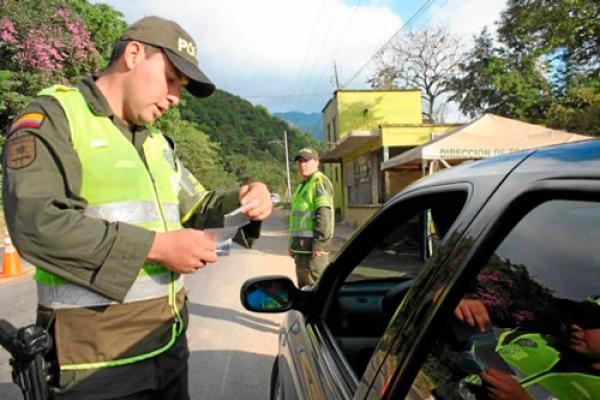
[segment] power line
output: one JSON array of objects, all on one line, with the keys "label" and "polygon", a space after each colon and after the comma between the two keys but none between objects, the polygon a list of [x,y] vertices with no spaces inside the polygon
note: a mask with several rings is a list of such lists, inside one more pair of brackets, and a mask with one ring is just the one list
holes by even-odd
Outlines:
[{"label": "power line", "polygon": [[305,83],[301,91],[305,91],[308,85],[311,80],[316,63],[322,51],[326,44],[333,26],[337,20],[338,15],[337,10],[339,6],[339,3],[336,3],[336,9],[334,10],[334,14],[333,21],[328,25],[326,33],[322,44],[319,48],[316,55],[311,64],[310,73],[309,71],[308,77],[305,81]]},{"label": "power line", "polygon": [[239,95],[237,96],[241,97],[245,99],[254,98],[293,98],[302,97],[319,96],[323,96],[330,95],[330,92],[324,92],[320,93],[316,93],[294,94],[288,94],[266,95]]},{"label": "power line", "polygon": [[372,55],[362,67],[345,83],[342,87],[348,86],[377,56],[384,51],[386,47],[402,32],[415,20],[421,16],[434,2],[436,0],[426,0],[425,2],[394,35],[384,43],[384,45]]},{"label": "power line", "polygon": [[[275,98],[292,99],[323,96],[329,96],[331,92],[295,93],[296,88],[305,65],[306,58],[309,48],[312,43],[316,26],[323,8],[324,0],[320,8],[314,23],[309,44],[304,55],[302,65],[298,74],[292,90],[290,94],[258,95],[239,96],[248,99],[264,99]],[[395,38],[411,24],[422,15],[432,6],[435,0],[427,0],[393,36],[385,42],[383,46],[376,52],[369,59],[342,87],[343,88],[349,84],[367,67],[369,63],[391,43]],[[357,0],[353,6],[352,13],[334,48],[333,57],[336,56],[342,38],[350,25],[358,6],[362,0]],[[314,65],[324,46],[322,46],[318,52],[316,57],[311,65],[310,73],[303,88],[307,88],[306,87],[314,70]],[[314,87],[317,88],[321,82],[327,67],[323,71]],[[445,0],[440,9],[445,6],[448,0]],[[333,23],[329,25],[328,36]],[[291,100],[286,103],[291,105]],[[432,18],[429,16],[428,21]],[[302,104],[306,104],[304,101]]]},{"label": "power line", "polygon": [[[322,0],[313,24],[309,41],[303,55],[301,66],[291,91],[290,93],[294,94],[300,78],[304,69],[304,65],[305,65],[309,49],[311,48],[314,36],[316,30],[317,22],[319,21],[325,0]],[[290,102],[288,100],[286,106],[289,106]]]},{"label": "power line", "polygon": [[445,0],[442,4],[437,7],[438,8],[433,9],[433,12],[429,15],[427,19],[423,24],[423,25],[427,25],[434,15],[445,7],[449,0]]},{"label": "power line", "polygon": [[[338,52],[340,44],[353,20],[359,5],[362,0],[356,0],[352,8],[351,13],[341,34],[338,38],[337,42],[334,48],[332,58],[335,63],[335,58]],[[329,65],[325,64],[324,68],[316,81],[316,84],[312,86],[317,91],[320,85],[320,84],[328,69]],[[305,102],[301,105],[306,105],[306,100]]]}]

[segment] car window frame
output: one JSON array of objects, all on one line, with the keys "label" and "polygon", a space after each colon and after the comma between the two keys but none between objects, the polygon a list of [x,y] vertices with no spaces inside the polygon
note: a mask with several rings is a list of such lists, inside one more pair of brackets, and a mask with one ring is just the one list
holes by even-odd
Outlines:
[{"label": "car window frame", "polygon": [[[392,208],[398,208],[404,201],[415,201],[422,198],[450,192],[462,191],[466,193],[465,201],[462,209],[457,218],[448,231],[452,232],[456,228],[455,223],[461,221],[462,214],[467,210],[473,196],[473,185],[469,182],[455,182],[427,187],[408,192],[393,201],[380,210],[359,228],[353,236],[349,239],[331,262],[315,286],[315,303],[322,304],[319,320],[326,318],[325,310],[330,308],[334,295],[343,284],[346,278],[356,265],[366,257],[379,241],[391,232],[380,233],[374,227],[376,223],[381,224],[388,216]],[[372,242],[366,251],[359,252],[351,248],[353,243],[364,240]],[[402,213],[413,217],[416,211]],[[338,271],[347,269],[343,277]],[[441,239],[442,244],[447,239],[446,235]],[[405,218],[404,223],[410,219]]]},{"label": "car window frame", "polygon": [[[533,210],[543,203],[556,200],[585,201],[592,201],[600,203],[600,180],[592,177],[585,178],[555,179],[539,179],[518,192],[510,185],[502,185],[502,192],[495,195],[484,207],[483,214],[495,208],[497,212],[489,214],[492,218],[478,218],[461,237],[460,242],[467,237],[476,237],[475,241],[467,248],[457,245],[447,259],[437,267],[447,268],[447,260],[463,256],[461,264],[452,278],[445,282],[446,289],[442,292],[436,304],[431,304],[428,308],[428,312],[417,330],[420,334],[411,341],[410,349],[395,370],[383,399],[392,399],[398,396],[406,396],[411,389],[417,374],[438,337],[437,333],[445,320],[452,312],[485,262],[520,221]],[[383,371],[379,370],[377,376]]]},{"label": "car window frame", "polygon": [[[314,335],[318,335],[323,343],[331,352],[337,372],[343,375],[352,395],[356,393],[362,377],[357,377],[347,361],[326,322],[327,312],[332,306],[332,302],[349,274],[370,252],[375,246],[396,228],[383,232],[375,227],[384,223],[389,216],[403,216],[403,223],[408,222],[416,213],[427,210],[433,202],[443,201],[443,197],[455,196],[460,193],[464,194],[464,203],[454,222],[441,240],[441,244],[447,240],[447,234],[454,231],[457,224],[464,220],[462,217],[466,210],[472,209],[469,205],[472,199],[473,185],[469,182],[462,181],[421,188],[405,193],[374,215],[346,244],[330,265],[317,285],[315,295],[321,294],[321,301],[317,300],[312,304],[321,304],[318,310],[310,310],[307,315],[306,324],[310,324]],[[371,244],[361,257],[356,256],[357,251],[351,248],[354,241],[362,241],[365,237],[371,239]],[[415,207],[402,207],[408,202],[414,203]],[[353,262],[344,266],[339,263],[351,261]],[[345,270],[344,274],[338,273],[339,269]],[[327,280],[328,275],[332,275],[333,279]],[[332,264],[334,269],[330,270]],[[471,220],[472,216],[466,219]]]}]

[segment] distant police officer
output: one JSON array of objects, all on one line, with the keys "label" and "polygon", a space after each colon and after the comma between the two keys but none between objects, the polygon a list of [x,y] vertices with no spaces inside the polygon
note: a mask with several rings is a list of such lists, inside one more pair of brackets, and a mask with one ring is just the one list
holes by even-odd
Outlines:
[{"label": "distant police officer", "polygon": [[289,222],[289,252],[295,261],[297,277],[299,287],[307,285],[313,285],[329,261],[329,256],[334,229],[334,216],[333,187],[329,179],[322,173],[318,171],[319,159],[318,153],[312,148],[302,148],[295,157],[297,169],[303,181],[296,189],[293,196]]},{"label": "distant police officer", "polygon": [[[206,237],[200,228],[222,224],[223,214],[245,203],[250,203],[241,211],[252,220],[263,221],[271,212],[270,196],[265,184],[255,182],[242,186],[239,191],[221,193],[206,191],[183,165],[174,153],[172,142],[151,124],[178,101],[183,86],[196,97],[208,96],[215,90],[214,84],[198,69],[197,48],[192,38],[175,22],[156,17],[147,17],[129,27],[114,48],[109,67],[97,77],[85,77],[76,87],[56,86],[43,90],[12,123],[4,149],[4,208],[10,234],[23,257],[35,265],[38,296],[38,324],[50,330],[56,347],[49,357],[54,366],[54,399],[189,399],[187,375],[188,351],[185,336],[188,317],[182,277],[216,260],[215,243]],[[241,242],[259,235],[259,222],[246,226],[239,236]]]}]

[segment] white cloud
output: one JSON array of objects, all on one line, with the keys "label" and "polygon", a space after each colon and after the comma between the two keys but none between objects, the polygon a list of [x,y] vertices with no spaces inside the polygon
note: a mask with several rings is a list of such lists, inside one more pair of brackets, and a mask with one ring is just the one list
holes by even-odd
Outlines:
[{"label": "white cloud", "polygon": [[[286,111],[290,109],[305,111],[320,111],[334,89],[331,79],[333,72],[333,61],[337,62],[341,82],[349,79],[362,65],[401,25],[400,17],[384,4],[371,4],[364,6],[354,7],[339,0],[269,0],[247,1],[225,0],[204,0],[196,3],[185,0],[134,0],[126,1],[110,0],[105,2],[123,12],[128,22],[132,22],[146,15],[157,15],[177,21],[195,38],[198,46],[201,69],[221,88],[241,96],[285,95],[304,93],[328,93],[319,97],[293,98],[251,98],[251,100],[265,105],[272,111]],[[359,85],[364,78],[352,82]]]},{"label": "white cloud", "polygon": [[[294,110],[309,112],[320,111],[333,92],[333,62],[337,63],[340,81],[344,85],[384,43],[402,26],[403,22],[392,8],[399,0],[364,0],[355,8],[356,0],[259,0],[251,1],[229,0],[205,0],[194,2],[187,0],[104,0],[122,12],[130,23],[146,15],[157,15],[177,21],[195,38],[198,46],[201,68],[220,88],[266,106],[272,112]],[[421,24],[448,25],[453,32],[469,37],[479,32],[485,24],[494,31],[493,21],[497,20],[506,0],[437,0],[427,13],[414,23],[415,27]],[[366,80],[373,67],[372,63],[347,87],[364,89]],[[295,97],[251,97],[308,94],[325,93],[319,96]]]},{"label": "white cloud", "polygon": [[486,25],[488,29],[492,33],[496,31],[496,27],[495,22],[499,20],[501,11],[506,7],[507,0],[449,0],[444,3],[438,4],[434,3],[431,9],[432,16],[430,20],[430,24],[448,26],[453,33],[463,36],[468,39],[471,39],[473,35],[478,35]]}]

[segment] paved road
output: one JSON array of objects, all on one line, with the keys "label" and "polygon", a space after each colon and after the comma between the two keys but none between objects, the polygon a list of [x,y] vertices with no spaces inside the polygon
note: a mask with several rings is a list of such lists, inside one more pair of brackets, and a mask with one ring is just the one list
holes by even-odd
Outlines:
[{"label": "paved road", "polygon": [[[190,291],[190,323],[188,335],[191,354],[190,365],[190,390],[192,399],[209,399],[213,400],[243,398],[249,400],[268,399],[270,369],[276,352],[278,326],[282,316],[273,314],[258,314],[245,311],[240,304],[239,291],[243,282],[250,277],[277,274],[293,276],[293,263],[287,255],[287,236],[282,212],[278,211],[264,224],[262,238],[256,242],[254,249],[248,251],[236,245],[230,256],[223,257],[217,262],[187,278],[186,284]],[[34,322],[34,309],[36,300],[35,289],[31,277],[0,281],[0,316],[19,326]],[[5,400],[21,399],[20,393],[11,382],[6,352],[0,350],[0,399]]]}]

